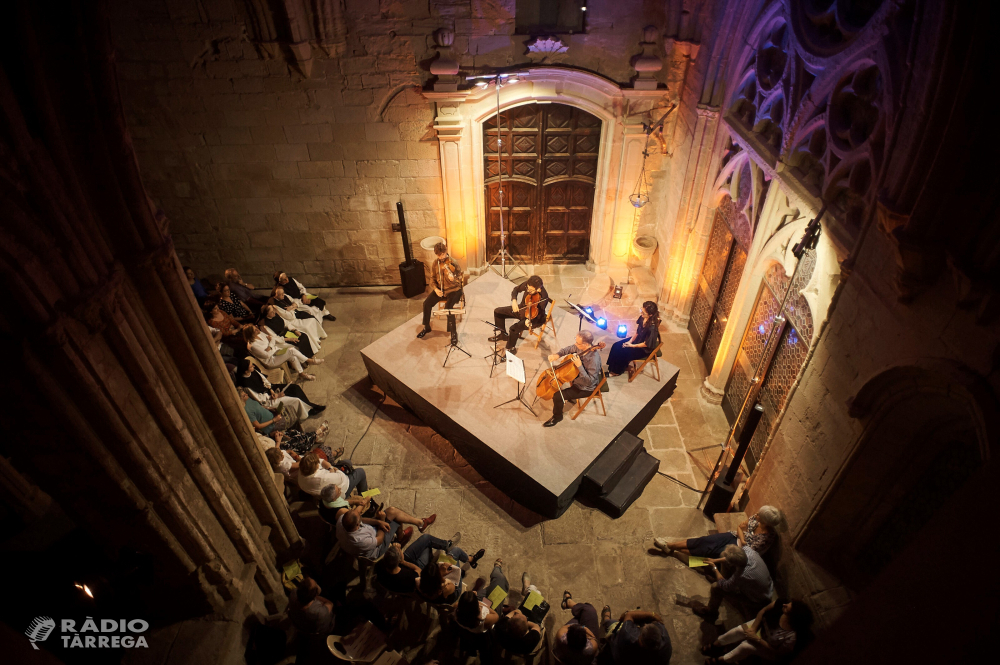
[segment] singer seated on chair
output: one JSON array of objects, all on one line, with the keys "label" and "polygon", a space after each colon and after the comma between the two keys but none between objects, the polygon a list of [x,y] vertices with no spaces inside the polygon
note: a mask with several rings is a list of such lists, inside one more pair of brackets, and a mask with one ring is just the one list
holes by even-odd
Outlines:
[{"label": "singer seated on chair", "polygon": [[613,377],[624,373],[630,362],[646,358],[659,345],[659,319],[657,305],[652,301],[644,301],[641,311],[636,323],[637,328],[635,334],[632,338],[616,342],[612,347],[609,353],[608,364],[608,374]]},{"label": "singer seated on chair", "polygon": [[[499,307],[494,310],[494,324],[500,331],[488,341],[495,342],[501,340],[506,340],[506,349],[516,354],[516,344],[524,330],[544,325],[546,318],[546,311],[550,302],[548,294],[540,276],[532,275],[527,281],[514,288],[511,295],[511,307]],[[517,319],[506,333],[505,319]],[[518,302],[518,297],[523,295],[520,302]]]},{"label": "singer seated on chair", "polygon": [[431,265],[431,273],[433,290],[425,299],[423,307],[423,327],[416,337],[423,338],[430,330],[430,320],[433,307],[444,299],[446,308],[454,309],[460,301],[463,291],[463,278],[461,269],[448,252],[445,243],[439,242],[433,247],[437,260]]},{"label": "singer seated on chair", "polygon": [[601,358],[599,348],[593,347],[593,334],[589,331],[582,331],[577,334],[574,344],[561,349],[548,357],[551,363],[563,356],[590,351],[574,359],[574,363],[578,366],[579,374],[568,387],[564,387],[553,396],[553,416],[542,425],[549,428],[559,423],[563,418],[564,401],[574,401],[580,398],[586,398],[594,391],[601,379]]}]

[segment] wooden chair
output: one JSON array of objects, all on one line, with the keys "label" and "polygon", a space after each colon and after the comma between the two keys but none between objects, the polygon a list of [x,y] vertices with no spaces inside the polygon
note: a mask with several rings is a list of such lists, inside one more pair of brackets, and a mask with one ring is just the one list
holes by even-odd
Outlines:
[{"label": "wooden chair", "polygon": [[296,374],[287,361],[275,368],[269,369],[265,368],[255,357],[249,355],[245,357],[253,365],[258,368],[261,372],[268,380],[271,384],[289,384],[294,383]]},{"label": "wooden chair", "polygon": [[599,400],[605,418],[607,415],[604,400],[603,402],[602,388],[607,381],[607,377],[602,370],[602,374],[600,382],[591,394],[583,403],[578,406],[571,419],[574,420],[584,411],[587,406],[595,397]]},{"label": "wooden chair", "polygon": [[446,319],[450,316],[454,316],[456,322],[461,320],[466,310],[466,303],[464,291],[455,307],[450,309],[445,307],[447,301],[441,300],[434,309],[433,307],[431,314],[433,318],[442,317]]},{"label": "wooden chair", "polygon": [[654,370],[654,377],[657,382],[661,380],[659,367],[657,358],[662,355],[661,350],[663,344],[662,340],[657,346],[635,369],[629,373],[629,382],[632,382],[636,377],[642,373],[646,364],[652,362]]},{"label": "wooden chair", "polygon": [[536,329],[532,329],[528,332],[530,336],[538,336],[533,347],[537,349],[547,329],[550,329],[554,339],[556,335],[556,330],[554,321],[552,317],[552,307],[550,307],[543,325]]}]

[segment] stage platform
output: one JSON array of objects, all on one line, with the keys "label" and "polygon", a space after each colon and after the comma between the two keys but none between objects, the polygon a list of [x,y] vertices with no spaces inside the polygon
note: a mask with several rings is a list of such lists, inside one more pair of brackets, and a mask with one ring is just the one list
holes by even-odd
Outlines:
[{"label": "stage platform", "polygon": [[[483,321],[493,321],[493,308],[509,305],[513,283],[489,271],[465,286],[466,313],[458,323],[460,345],[471,354],[471,358],[454,350],[443,368],[449,340],[444,318],[432,318],[433,331],[420,340],[416,336],[422,326],[418,315],[360,351],[372,381],[399,404],[405,406],[449,441],[482,476],[519,503],[545,517],[557,518],[572,502],[585,472],[623,430],[638,436],[674,390],[679,369],[660,359],[661,381],[650,377],[652,367],[630,384],[626,375],[609,379],[610,391],[603,394],[608,416],[603,416],[596,398],[575,421],[570,418],[577,406],[567,405],[563,422],[549,429],[541,425],[551,417],[552,402],[539,399],[534,405],[535,416],[517,400],[499,408],[494,407],[516,396],[518,382],[506,375],[504,363],[498,366],[490,378],[492,344],[487,341],[494,329]],[[563,301],[556,301],[554,313],[558,342],[549,331],[537,349],[533,348],[536,338],[524,335],[518,345],[518,357],[524,361],[528,387],[523,396],[529,404],[535,399],[534,383],[547,355],[572,344],[580,322]],[[601,351],[603,365],[616,336],[585,322],[584,327],[609,346]]]}]

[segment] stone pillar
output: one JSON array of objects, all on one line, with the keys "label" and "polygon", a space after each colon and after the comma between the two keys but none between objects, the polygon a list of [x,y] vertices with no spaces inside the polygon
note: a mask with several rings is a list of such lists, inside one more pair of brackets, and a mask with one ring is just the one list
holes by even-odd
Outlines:
[{"label": "stone pillar", "polygon": [[718,141],[718,109],[699,106],[687,165],[684,171],[684,179],[687,185],[682,195],[669,254],[668,263],[660,298],[675,321],[685,326],[688,321],[714,215],[712,204],[712,192],[705,190],[712,185],[711,178],[718,160],[713,147]]},{"label": "stone pillar", "polygon": [[[78,19],[56,25],[46,18],[51,10],[32,7],[17,15],[19,62],[4,62],[0,83],[0,152],[6,156],[0,174],[0,232],[5,250],[0,257],[0,271],[11,288],[11,307],[0,314],[14,356],[9,368],[24,388],[1,405],[11,440],[37,443],[8,451],[12,467],[32,478],[71,518],[112,552],[125,545],[153,556],[158,572],[155,594],[165,614],[220,610],[225,602],[242,595],[255,612],[276,612],[286,603],[275,557],[293,555],[301,541],[195,302],[171,243],[166,219],[153,208],[141,181],[121,107],[104,4],[62,6],[58,11]],[[8,81],[31,79],[33,86],[13,88]]]},{"label": "stone pillar", "polygon": [[464,122],[460,109],[461,99],[447,93],[443,94],[425,93],[425,97],[434,94],[437,110],[434,128],[439,139],[440,157],[447,240],[452,255],[464,269],[468,269],[479,265],[480,261],[477,256],[475,225],[476,219],[466,219],[463,191],[468,186],[471,174],[463,172],[461,150],[464,131]]}]

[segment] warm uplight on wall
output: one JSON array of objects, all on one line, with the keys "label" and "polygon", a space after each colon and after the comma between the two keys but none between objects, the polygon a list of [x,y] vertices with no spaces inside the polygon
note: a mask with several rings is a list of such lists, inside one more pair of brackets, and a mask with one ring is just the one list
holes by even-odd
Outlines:
[{"label": "warm uplight on wall", "polygon": [[84,591],[86,595],[93,599],[94,595],[88,585],[84,584],[75,583],[74,586],[78,589]]}]

